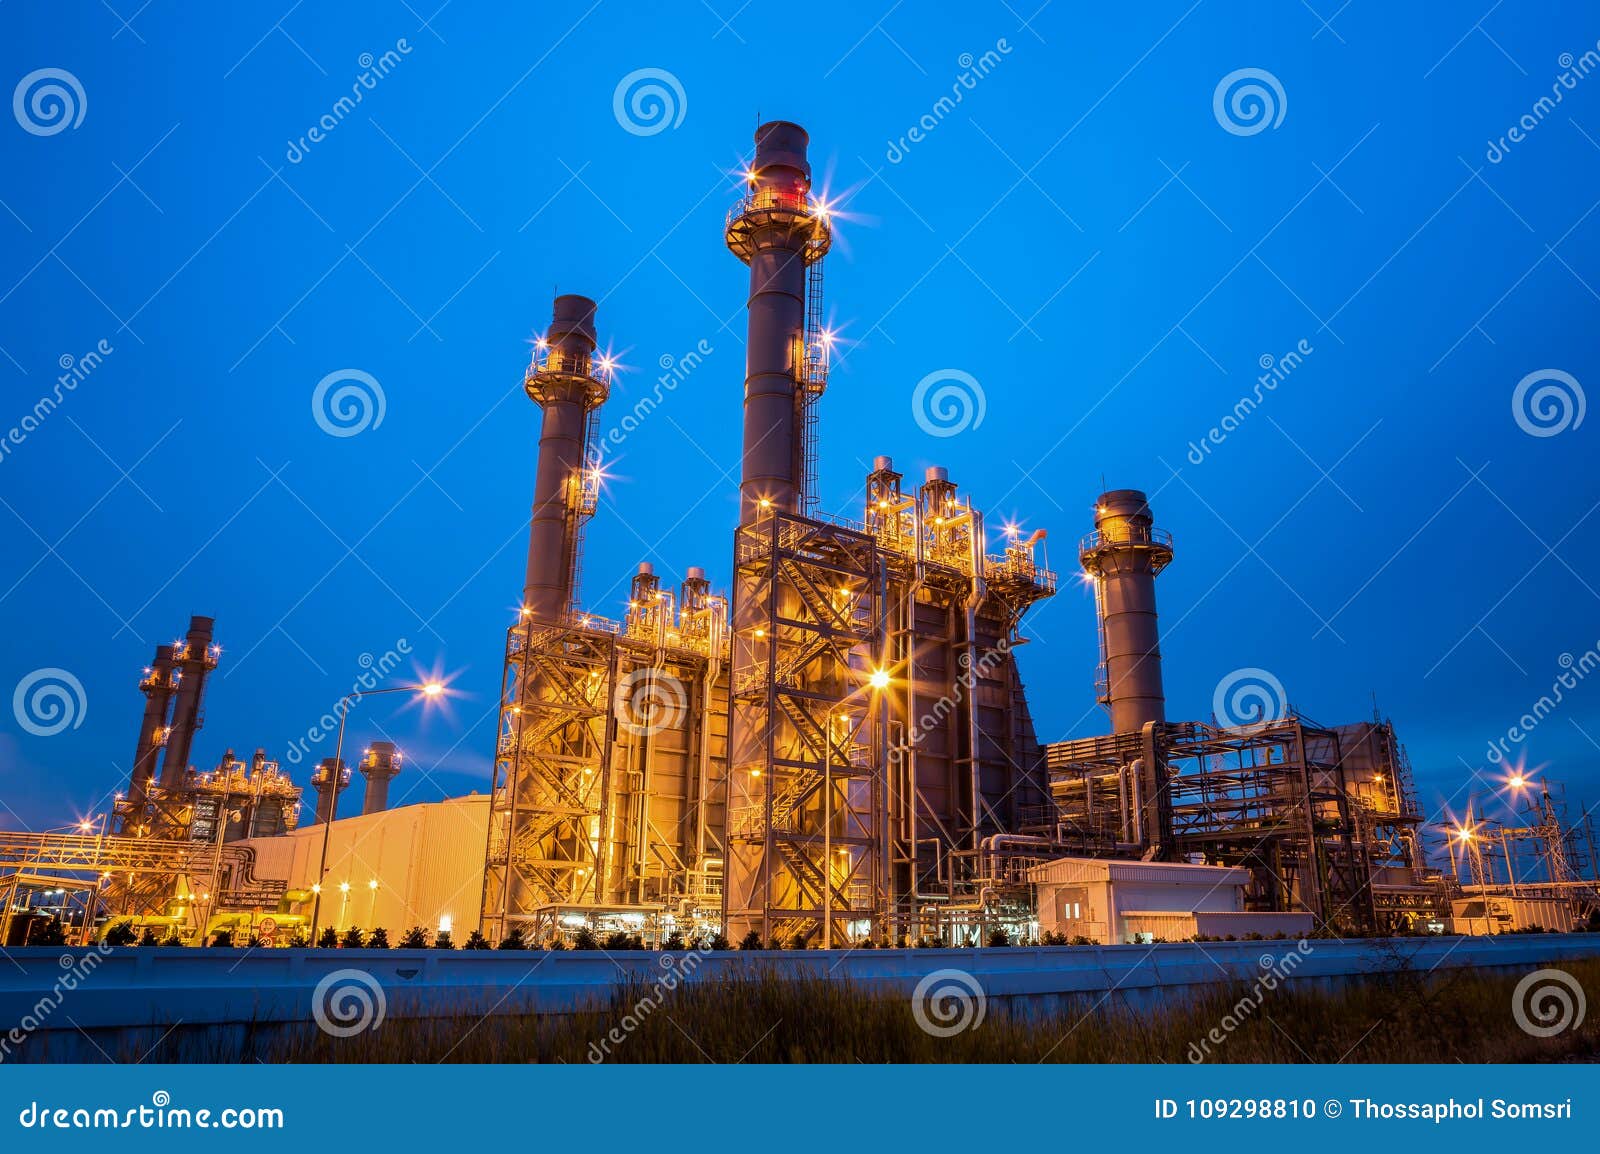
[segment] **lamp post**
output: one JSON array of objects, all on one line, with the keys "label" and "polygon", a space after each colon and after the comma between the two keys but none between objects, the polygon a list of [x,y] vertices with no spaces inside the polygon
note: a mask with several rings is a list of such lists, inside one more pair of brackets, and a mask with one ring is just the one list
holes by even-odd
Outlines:
[{"label": "lamp post", "polygon": [[341,698],[337,706],[339,718],[333,769],[334,775],[332,798],[329,809],[328,819],[325,823],[316,882],[313,886],[314,901],[310,937],[311,944],[315,946],[320,921],[321,883],[325,875],[331,830],[336,815],[339,795],[343,785],[342,762],[342,745],[348,712],[355,702],[367,696],[390,693],[409,692],[420,693],[429,698],[437,697],[445,690],[442,683],[435,681],[426,683],[353,691]]}]

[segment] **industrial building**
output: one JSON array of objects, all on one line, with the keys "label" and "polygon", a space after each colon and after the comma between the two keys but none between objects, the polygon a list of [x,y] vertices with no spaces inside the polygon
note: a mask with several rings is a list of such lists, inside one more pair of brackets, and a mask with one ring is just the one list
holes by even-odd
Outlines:
[{"label": "industrial building", "polygon": [[833,337],[824,325],[823,271],[836,221],[812,189],[807,132],[780,120],[763,125],[721,239],[745,268],[747,318],[739,513],[726,558],[693,558],[676,584],[641,562],[620,620],[583,603],[583,553],[602,482],[600,430],[616,367],[602,351],[596,302],[561,294],[523,378],[541,421],[521,608],[505,632],[493,775],[486,794],[388,810],[388,788],[404,761],[392,744],[374,741],[354,766],[367,779],[361,816],[337,816],[354,771],[337,750],[311,774],[312,813],[300,822],[301,789],[260,749],[247,765],[228,751],[212,771],[190,765],[208,675],[221,659],[211,618],[194,617],[185,641],[159,647],[139,686],[146,699],[129,786],[115,806],[116,831],[0,836],[0,886],[10,909],[47,885],[83,895],[85,931],[114,918],[167,926],[195,942],[224,927],[281,943],[299,928],[421,925],[545,943],[586,930],[821,947],[983,941],[990,933],[1110,941],[1440,929],[1498,933],[1545,919],[1578,925],[1600,910],[1591,834],[1564,821],[1546,789],[1528,823],[1458,827],[1459,869],[1433,868],[1404,748],[1383,716],[1324,727],[1285,705],[1250,719],[1167,719],[1155,585],[1178,551],[1138,489],[1103,492],[1077,558],[1093,591],[1101,661],[1092,690],[1109,715],[1104,735],[1041,744],[1023,683],[1021,623],[1032,606],[1058,590],[1035,533],[996,532],[942,466],[910,479],[882,454],[863,478],[858,516],[819,513],[817,409],[827,391]]}]

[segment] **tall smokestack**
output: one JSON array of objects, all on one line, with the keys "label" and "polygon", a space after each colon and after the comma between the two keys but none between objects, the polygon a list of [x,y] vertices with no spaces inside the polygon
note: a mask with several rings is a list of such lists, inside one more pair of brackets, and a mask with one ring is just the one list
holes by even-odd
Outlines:
[{"label": "tall smokestack", "polygon": [[807,159],[808,135],[798,124],[775,120],[757,128],[747,195],[727,227],[726,244],[750,268],[740,524],[749,524],[771,509],[798,512],[804,469],[799,407],[804,398],[798,390],[805,348],[806,265],[824,255],[832,237],[825,215],[810,201],[811,173]]},{"label": "tall smokestack", "polygon": [[401,756],[393,743],[386,741],[373,741],[369,747],[361,764],[361,771],[367,778],[363,810],[363,814],[373,814],[385,811],[388,805],[389,782],[400,772]]},{"label": "tall smokestack", "polygon": [[609,388],[609,370],[596,356],[595,302],[583,296],[563,295],[555,298],[552,322],[546,336],[539,341],[525,379],[526,392],[543,410],[523,604],[525,611],[541,622],[556,622],[571,609],[576,595],[578,523],[587,513],[582,471],[596,463],[584,461],[587,415],[605,401]]},{"label": "tall smokestack", "polygon": [[203,724],[203,692],[207,676],[216,666],[220,650],[213,645],[214,618],[193,615],[186,639],[174,654],[181,676],[177,691],[170,734],[163,759],[160,785],[166,789],[179,789],[185,785],[194,734]]},{"label": "tall smokestack", "polygon": [[1138,732],[1147,723],[1165,721],[1154,577],[1173,559],[1171,535],[1153,527],[1153,517],[1144,493],[1136,490],[1116,490],[1103,493],[1096,502],[1095,531],[1083,540],[1080,558],[1085,571],[1095,578],[1103,664],[1100,701],[1109,708],[1113,733]]},{"label": "tall smokestack", "polygon": [[349,770],[340,759],[326,758],[319,763],[311,778],[311,784],[318,798],[313,823],[319,824],[333,821],[336,815],[338,797],[349,780]]},{"label": "tall smokestack", "polygon": [[[167,725],[178,681],[175,676],[174,645],[159,645],[151,665],[146,671],[139,685],[147,700],[138,735],[127,797],[131,808],[142,806],[146,800],[148,784],[155,773],[160,751],[167,739]],[[128,821],[137,823],[137,819],[129,817]]]}]

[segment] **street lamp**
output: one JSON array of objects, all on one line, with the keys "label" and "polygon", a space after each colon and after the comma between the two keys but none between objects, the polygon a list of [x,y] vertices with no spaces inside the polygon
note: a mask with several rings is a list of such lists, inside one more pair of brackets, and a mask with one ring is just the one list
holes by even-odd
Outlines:
[{"label": "street lamp", "polygon": [[332,824],[336,816],[339,794],[343,786],[342,759],[342,745],[348,713],[351,706],[364,697],[381,694],[405,692],[419,693],[428,699],[436,698],[444,692],[444,685],[436,680],[425,683],[354,691],[341,698],[337,706],[339,718],[333,769],[333,793],[321,846],[317,883],[313,885],[314,902],[310,936],[311,943],[315,945],[320,920],[321,880],[326,874],[327,859]]}]

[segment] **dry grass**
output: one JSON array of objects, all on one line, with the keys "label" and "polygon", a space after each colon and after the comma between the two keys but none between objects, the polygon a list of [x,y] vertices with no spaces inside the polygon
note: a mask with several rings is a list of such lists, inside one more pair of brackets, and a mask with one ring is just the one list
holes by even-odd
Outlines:
[{"label": "dry grass", "polygon": [[[767,979],[697,983],[667,995],[657,1006],[640,1012],[642,990],[617,992],[605,1007],[565,1016],[508,1015],[482,1019],[475,1015],[385,1022],[381,1028],[348,1039],[328,1038],[313,1027],[250,1029],[228,1041],[202,1033],[170,1039],[151,1060],[343,1062],[619,1062],[894,1063],[1182,1063],[1193,1060],[1198,1044],[1238,1006],[1244,990],[1219,987],[1186,1002],[1135,1012],[1117,997],[1029,1020],[1006,1014],[996,1003],[978,1026],[948,1038],[932,1037],[916,1024],[909,998],[871,996],[844,983]],[[1545,1040],[1528,1036],[1512,1016],[1512,992],[1518,977],[1458,971],[1431,978],[1400,970],[1329,990],[1281,988],[1266,995],[1204,1059],[1228,1062],[1540,1062],[1600,1058],[1600,1014],[1591,1015],[1581,1028]],[[1600,960],[1563,966],[1589,990],[1600,990]],[[622,1040],[606,1041],[614,1029]]]}]

